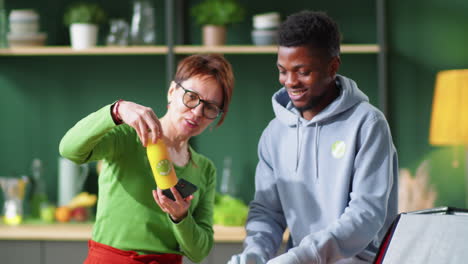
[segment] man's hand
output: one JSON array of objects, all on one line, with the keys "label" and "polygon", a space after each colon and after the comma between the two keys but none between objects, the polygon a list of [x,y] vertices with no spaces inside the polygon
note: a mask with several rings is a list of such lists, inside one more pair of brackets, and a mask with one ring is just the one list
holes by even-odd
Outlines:
[{"label": "man's hand", "polygon": [[167,197],[163,194],[161,189],[153,190],[153,195],[154,199],[159,206],[164,212],[168,213],[172,220],[177,223],[183,220],[187,215],[189,207],[191,203],[190,201],[194,198],[192,194],[184,199],[180,194],[174,186],[170,189],[176,200],[174,201]]},{"label": "man's hand", "polygon": [[126,101],[121,101],[119,106],[118,113],[123,122],[129,125],[135,129],[144,147],[148,146],[147,145],[149,140],[155,144],[158,138],[162,138],[163,134],[160,122],[158,118],[151,108],[140,105],[132,102]]},{"label": "man's hand", "polygon": [[268,261],[267,264],[294,264],[299,263],[296,257],[293,255],[286,253],[283,254],[278,256]]},{"label": "man's hand", "polygon": [[245,253],[247,254],[243,254],[233,255],[231,258],[227,263],[228,264],[265,264],[266,261],[259,256],[253,253]]}]

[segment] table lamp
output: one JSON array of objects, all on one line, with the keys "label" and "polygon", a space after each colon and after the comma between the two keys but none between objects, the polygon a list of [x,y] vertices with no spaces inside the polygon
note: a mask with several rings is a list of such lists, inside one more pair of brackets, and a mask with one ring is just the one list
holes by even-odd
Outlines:
[{"label": "table lamp", "polygon": [[465,192],[466,202],[465,206],[468,207],[468,69],[461,69],[459,70],[448,70],[442,71],[437,74],[434,93],[431,119],[429,141],[431,145],[442,146],[448,146],[461,145],[465,146],[466,156],[465,167]]}]

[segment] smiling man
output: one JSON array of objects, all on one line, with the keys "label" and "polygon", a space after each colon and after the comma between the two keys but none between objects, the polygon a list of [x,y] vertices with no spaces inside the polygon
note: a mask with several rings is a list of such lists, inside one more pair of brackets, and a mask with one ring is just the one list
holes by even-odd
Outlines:
[{"label": "smiling man", "polygon": [[[272,100],[275,117],[263,132],[259,144],[259,161],[256,172],[256,188],[255,197],[251,204],[246,228],[247,232],[243,253],[231,257],[230,264],[258,263],[281,264],[318,263],[371,263],[387,229],[397,214],[398,161],[388,124],[383,114],[369,103],[368,99],[353,80],[337,74],[340,64],[340,35],[336,23],[322,12],[303,11],[289,16],[280,28],[277,66],[279,73],[279,81],[284,87],[274,94]],[[286,227],[290,231],[289,251],[276,256]]]}]

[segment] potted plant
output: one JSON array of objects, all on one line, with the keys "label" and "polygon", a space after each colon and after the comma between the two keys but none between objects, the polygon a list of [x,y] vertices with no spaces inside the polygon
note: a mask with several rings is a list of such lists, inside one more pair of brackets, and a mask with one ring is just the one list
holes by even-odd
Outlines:
[{"label": "potted plant", "polygon": [[245,10],[236,0],[203,0],[203,1],[191,8],[191,15],[195,17],[198,24],[203,25],[203,45],[224,45],[226,38],[226,26],[235,22],[239,22],[244,18]]},{"label": "potted plant", "polygon": [[91,47],[96,46],[97,41],[98,29],[99,24],[103,23],[106,19],[106,15],[102,8],[98,5],[94,3],[79,2],[71,5],[66,11],[64,15],[64,21],[65,25],[70,27],[70,31],[71,43],[73,49],[85,49]]}]

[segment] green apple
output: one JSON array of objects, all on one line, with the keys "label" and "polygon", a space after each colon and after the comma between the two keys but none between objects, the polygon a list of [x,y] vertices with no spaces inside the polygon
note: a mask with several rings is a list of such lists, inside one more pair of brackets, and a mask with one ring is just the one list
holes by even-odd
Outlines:
[{"label": "green apple", "polygon": [[40,217],[42,221],[51,223],[55,221],[55,213],[56,207],[52,205],[44,205],[46,206],[42,206],[40,210]]}]

